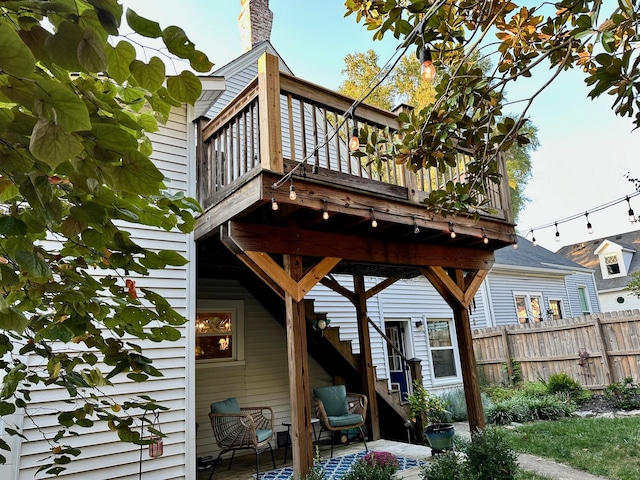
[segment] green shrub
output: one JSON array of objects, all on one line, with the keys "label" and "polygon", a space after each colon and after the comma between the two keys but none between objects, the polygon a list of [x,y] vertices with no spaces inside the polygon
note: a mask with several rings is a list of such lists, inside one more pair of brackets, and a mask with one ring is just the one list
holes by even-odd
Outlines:
[{"label": "green shrub", "polygon": [[[468,419],[465,395],[463,387],[459,387],[445,392],[441,396],[444,405],[449,417],[447,421],[457,422],[461,421],[465,421]],[[484,410],[486,411],[493,403],[487,394],[483,392],[481,398]]]},{"label": "green shrub", "polygon": [[572,414],[576,409],[575,405],[566,395],[564,399],[561,395],[556,395],[528,396],[525,392],[520,392],[519,394],[505,400],[494,402],[496,403],[485,412],[489,423],[501,425],[508,424],[514,422],[521,423],[536,420],[551,420],[566,417]]},{"label": "green shrub", "polygon": [[608,386],[605,390],[605,396],[614,402],[616,407],[625,410],[630,410],[640,408],[640,385],[634,383],[632,377],[626,377],[623,381],[614,383]]},{"label": "green shrub", "polygon": [[315,451],[314,460],[314,464],[309,473],[302,477],[301,476],[302,480],[326,480],[326,474],[325,470],[321,465],[322,459],[319,452],[319,448],[316,444]]},{"label": "green shrub", "polygon": [[529,381],[522,384],[521,389],[522,392],[525,396],[534,398],[537,397],[545,397],[548,393],[546,385],[542,382],[537,382]]},{"label": "green shrub", "polygon": [[421,479],[426,480],[513,480],[518,471],[517,454],[509,447],[503,432],[494,428],[487,428],[486,430],[474,433],[472,442],[461,442],[457,444],[460,455],[453,453],[447,453],[436,456],[432,461],[421,469]]},{"label": "green shrub", "polygon": [[546,382],[546,389],[549,394],[563,393],[569,395],[574,402],[581,402],[589,399],[591,396],[590,392],[583,388],[580,383],[565,373],[555,373],[557,374],[552,374]]}]

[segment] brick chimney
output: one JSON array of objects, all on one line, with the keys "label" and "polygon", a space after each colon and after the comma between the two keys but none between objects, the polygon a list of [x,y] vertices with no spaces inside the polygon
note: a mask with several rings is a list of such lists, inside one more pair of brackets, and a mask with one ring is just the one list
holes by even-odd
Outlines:
[{"label": "brick chimney", "polygon": [[257,44],[266,40],[270,40],[270,36],[272,27],[273,13],[269,8],[269,0],[241,0],[241,11],[238,19],[243,53],[249,51]]}]

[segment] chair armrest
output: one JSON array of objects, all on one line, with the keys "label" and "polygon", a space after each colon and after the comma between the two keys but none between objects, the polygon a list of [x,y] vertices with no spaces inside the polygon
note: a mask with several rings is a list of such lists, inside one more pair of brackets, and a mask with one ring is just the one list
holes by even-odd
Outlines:
[{"label": "chair armrest", "polygon": [[365,395],[356,393],[347,393],[347,401],[349,408],[349,413],[354,413],[362,415],[363,419],[366,419],[367,408],[368,404],[368,399]]},{"label": "chair armrest", "polygon": [[258,407],[241,407],[241,412],[250,416],[254,423],[256,429],[264,430],[269,429],[274,430],[274,415],[272,407],[256,406]]}]

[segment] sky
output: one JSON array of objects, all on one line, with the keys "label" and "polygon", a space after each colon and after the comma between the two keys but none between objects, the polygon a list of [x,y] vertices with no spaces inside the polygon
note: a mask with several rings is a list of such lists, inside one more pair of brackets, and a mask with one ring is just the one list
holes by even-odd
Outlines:
[{"label": "sky", "polygon": [[[527,114],[537,128],[540,146],[532,155],[532,177],[524,194],[531,200],[520,215],[517,231],[531,240],[531,228],[538,244],[554,252],[564,245],[640,229],[640,223],[629,223],[626,201],[588,216],[595,230],[592,235],[587,234],[585,217],[566,223],[560,223],[565,218],[589,211],[634,192],[634,187],[624,176],[640,177],[640,130],[634,133],[631,119],[616,117],[610,107],[612,100],[606,95],[596,100],[587,98],[588,89],[581,71],[565,72],[549,87],[537,97]],[[336,89],[346,79],[341,73],[346,55],[373,49],[378,53],[381,66],[392,56],[399,42],[390,34],[381,42],[372,40],[372,33],[355,21],[355,16],[343,17],[346,11],[343,0],[270,0],[269,5],[274,15],[271,43],[296,76],[331,89]],[[241,0],[124,0],[123,5],[130,7],[139,14],[159,22],[162,27],[177,25],[184,29],[199,50],[204,51],[215,65],[214,71],[242,54],[237,20]],[[532,80],[518,80],[507,92],[509,100],[514,101],[529,95],[546,72],[535,72]],[[555,241],[555,227],[540,229],[535,227],[559,221],[560,242]],[[631,207],[640,215],[640,196],[631,199]]]}]

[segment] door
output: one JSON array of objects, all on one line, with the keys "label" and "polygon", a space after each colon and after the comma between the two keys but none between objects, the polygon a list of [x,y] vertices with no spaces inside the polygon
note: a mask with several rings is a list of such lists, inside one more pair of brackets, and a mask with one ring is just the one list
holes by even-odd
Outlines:
[{"label": "door", "polygon": [[404,401],[409,393],[408,367],[405,361],[406,355],[406,322],[394,321],[387,321],[385,324],[385,332],[387,336],[391,341],[391,345],[387,345],[389,374],[392,388],[401,392],[401,397]]}]

